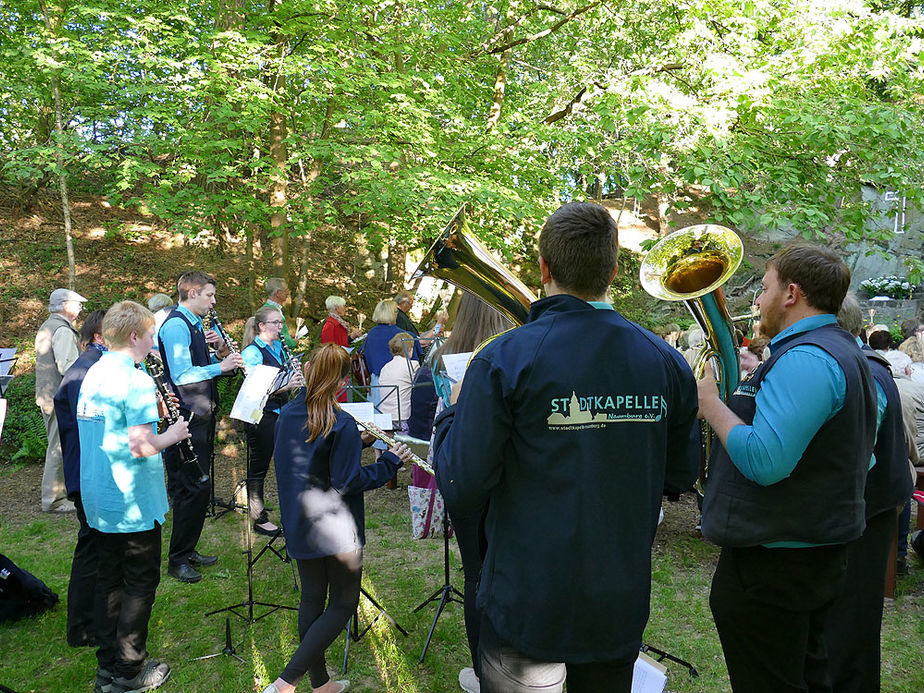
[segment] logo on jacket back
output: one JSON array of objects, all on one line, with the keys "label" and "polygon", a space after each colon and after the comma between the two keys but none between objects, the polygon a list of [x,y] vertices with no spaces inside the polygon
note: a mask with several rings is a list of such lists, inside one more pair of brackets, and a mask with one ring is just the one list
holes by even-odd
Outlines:
[{"label": "logo on jacket back", "polygon": [[632,422],[645,422],[649,423],[661,421],[667,415],[667,405],[662,395],[656,394],[583,395],[579,396],[573,391],[571,398],[553,398],[550,404],[551,412],[547,420],[548,427],[563,430],[572,430],[601,427],[611,423]]}]

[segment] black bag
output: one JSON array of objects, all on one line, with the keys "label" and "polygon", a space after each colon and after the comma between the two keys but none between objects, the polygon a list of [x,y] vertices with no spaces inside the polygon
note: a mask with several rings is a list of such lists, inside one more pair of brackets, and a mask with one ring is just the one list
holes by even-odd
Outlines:
[{"label": "black bag", "polygon": [[20,568],[4,555],[0,553],[0,623],[11,622],[46,611],[57,604],[59,597],[40,580],[24,569]]}]

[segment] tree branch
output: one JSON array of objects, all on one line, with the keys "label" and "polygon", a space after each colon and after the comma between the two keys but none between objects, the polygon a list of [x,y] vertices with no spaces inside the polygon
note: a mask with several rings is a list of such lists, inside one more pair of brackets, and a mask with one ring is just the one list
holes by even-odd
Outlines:
[{"label": "tree branch", "polygon": [[556,31],[567,23],[579,16],[595,8],[601,4],[603,0],[598,0],[573,11],[547,29],[531,35],[488,50],[487,55],[500,53],[518,46],[544,37]]}]

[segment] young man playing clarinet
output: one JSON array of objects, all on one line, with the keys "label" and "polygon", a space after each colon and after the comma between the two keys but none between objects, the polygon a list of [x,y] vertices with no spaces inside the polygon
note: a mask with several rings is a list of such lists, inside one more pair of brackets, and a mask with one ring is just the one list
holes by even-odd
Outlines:
[{"label": "young man playing clarinet", "polygon": [[569,693],[595,692],[628,693],[649,611],[651,550],[665,485],[688,489],[696,475],[696,463],[688,454],[690,433],[697,407],[695,380],[683,357],[659,337],[622,317],[608,301],[609,287],[617,271],[617,228],[608,210],[597,204],[571,203],[557,210],[546,222],[539,239],[539,266],[546,297],[532,304],[527,324],[499,335],[473,356],[460,386],[452,391],[458,402],[436,417],[434,447],[437,481],[451,516],[464,516],[488,504],[485,528],[487,547],[477,601],[480,612],[480,690],[484,693],[562,692],[566,678]]},{"label": "young man playing clarinet", "polygon": [[159,416],[154,384],[149,375],[135,368],[153,348],[155,333],[154,314],[136,302],[122,301],[109,308],[102,323],[102,335],[110,349],[88,370],[79,391],[76,410],[80,452],[80,492],[87,523],[95,531],[99,562],[96,586],[95,638],[98,645],[96,691],[139,691],[155,689],[169,678],[170,666],[147,657],[146,644],[148,625],[160,576],[161,530],[168,509],[161,450],[189,437],[186,421],[179,419],[160,434],[156,433]]},{"label": "young man playing clarinet", "polygon": [[[212,458],[218,397],[215,377],[243,366],[243,360],[239,353],[233,353],[214,330],[203,331],[202,319],[216,304],[216,280],[202,271],[185,272],[178,280],[179,303],[163,322],[159,334],[159,349],[163,360],[165,379],[178,399],[181,416],[189,421],[189,431],[199,464],[185,464],[177,446],[165,450],[164,457],[168,478],[168,489],[173,505],[174,519],[169,551],[168,574],[182,582],[193,583],[201,580],[202,574],[193,566],[208,566],[217,562],[217,556],[203,556],[196,549],[209,505],[209,487],[199,480]],[[210,355],[209,345],[215,347],[217,358]]]}]

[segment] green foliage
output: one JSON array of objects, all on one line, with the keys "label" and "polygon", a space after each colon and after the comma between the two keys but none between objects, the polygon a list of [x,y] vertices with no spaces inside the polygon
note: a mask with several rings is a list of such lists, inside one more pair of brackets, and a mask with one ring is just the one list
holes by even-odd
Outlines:
[{"label": "green foliage", "polygon": [[222,376],[217,379],[217,385],[219,400],[218,417],[227,417],[230,413],[239,390],[244,378],[243,374],[240,370],[230,375]]},{"label": "green foliage", "polygon": [[835,2],[695,0],[682,6],[640,0],[582,8],[570,0],[558,8],[519,2],[492,6],[412,0],[400,3],[286,0],[275,3],[168,2],[95,0],[66,8],[59,33],[48,36],[34,0],[0,6],[0,100],[0,180],[23,189],[46,184],[55,170],[50,77],[60,75],[66,110],[65,167],[80,189],[104,190],[121,203],[144,204],[179,232],[235,235],[260,230],[306,237],[328,228],[364,234],[372,247],[421,244],[463,201],[471,204],[476,232],[505,255],[519,250],[525,237],[559,201],[604,194],[642,198],[657,194],[672,209],[708,208],[717,220],[740,228],[795,228],[806,237],[882,240],[892,233],[869,225],[872,210],[861,194],[863,183],[907,196],[910,205],[921,205],[924,174],[924,79],[920,19],[900,7],[843,0]]},{"label": "green foliage", "polygon": [[13,378],[5,393],[7,401],[7,411],[3,429],[2,458],[10,462],[21,460],[29,462],[40,462],[44,460],[47,444],[47,438],[41,411],[35,403],[35,377],[33,372]]}]

